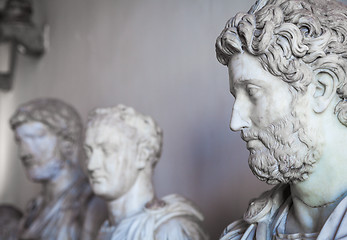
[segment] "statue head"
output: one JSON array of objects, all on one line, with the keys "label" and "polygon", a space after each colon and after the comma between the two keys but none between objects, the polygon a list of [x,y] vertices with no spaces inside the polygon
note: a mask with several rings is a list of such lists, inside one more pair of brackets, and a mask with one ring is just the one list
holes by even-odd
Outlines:
[{"label": "statue head", "polygon": [[151,178],[153,170],[161,155],[162,141],[162,131],[152,118],[141,114],[137,112],[132,108],[121,105],[110,108],[99,108],[92,111],[89,115],[86,130],[84,148],[86,155],[86,162],[90,183],[95,193],[107,200],[115,200],[127,193],[135,183],[140,173],[144,173],[149,178]]},{"label": "statue head", "polygon": [[74,168],[78,166],[82,129],[82,123],[79,115],[75,109],[69,105],[58,99],[43,98],[30,101],[21,105],[10,119],[10,124],[15,134],[15,138],[19,149],[20,156],[29,178],[35,181],[48,181],[54,179],[63,167],[69,166]]},{"label": "statue head", "polygon": [[296,183],[307,179],[321,156],[324,143],[324,132],[320,129],[340,125],[347,126],[347,17],[347,7],[340,3],[330,0],[258,0],[247,13],[239,13],[228,21],[224,29],[216,41],[216,51],[218,60],[229,68],[230,90],[235,99],[230,127],[233,131],[241,130],[241,136],[247,143],[247,147],[250,151],[249,164],[253,172],[258,178],[272,184],[281,183]]}]

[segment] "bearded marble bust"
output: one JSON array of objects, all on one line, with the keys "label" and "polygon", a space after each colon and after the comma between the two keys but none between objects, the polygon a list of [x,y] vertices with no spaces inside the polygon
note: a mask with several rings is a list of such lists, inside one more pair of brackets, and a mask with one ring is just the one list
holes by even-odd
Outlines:
[{"label": "bearded marble bust", "polygon": [[99,108],[90,113],[85,136],[84,148],[87,156],[86,166],[90,183],[95,194],[106,200],[108,208],[108,220],[104,222],[97,239],[104,240],[202,240],[208,239],[201,226],[203,216],[193,203],[176,194],[168,195],[161,199],[157,199],[152,180],[153,171],[161,155],[162,141],[162,131],[152,118],[141,114],[129,107],[119,105],[112,108]]},{"label": "bearded marble bust", "polygon": [[106,211],[103,201],[94,196],[86,178],[83,174],[79,165],[81,148],[82,123],[78,113],[73,107],[58,99],[44,98],[30,101],[21,105],[11,118],[10,123],[15,135],[16,142],[19,150],[19,154],[29,180],[41,184],[43,190],[30,202],[19,225],[18,239],[45,239],[66,240],[95,239],[99,227],[106,217]]},{"label": "bearded marble bust", "polygon": [[335,1],[325,0],[260,0],[255,3],[247,13],[239,13],[229,20],[216,42],[216,51],[219,62],[228,67],[231,92],[235,99],[230,126],[233,131],[240,131],[250,153],[248,161],[252,172],[261,180],[277,186],[251,202],[242,219],[230,224],[224,231],[220,239],[269,239],[312,239],[327,240],[347,238],[347,218],[346,214],[347,204],[347,162],[345,146],[347,139],[347,7]]}]

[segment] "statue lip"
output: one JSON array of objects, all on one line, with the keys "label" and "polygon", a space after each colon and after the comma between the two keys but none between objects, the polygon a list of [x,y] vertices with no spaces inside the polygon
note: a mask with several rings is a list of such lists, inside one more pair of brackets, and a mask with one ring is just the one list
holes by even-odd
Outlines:
[{"label": "statue lip", "polygon": [[21,159],[22,163],[26,166],[30,166],[34,165],[34,162],[32,157],[30,156],[25,156],[21,157]]},{"label": "statue lip", "polygon": [[246,146],[248,150],[256,150],[254,149],[263,147],[263,145],[259,138],[253,134],[247,134],[247,131],[245,134],[245,131],[241,131],[241,137],[247,144]]},{"label": "statue lip", "polygon": [[106,177],[102,175],[96,174],[93,174],[89,175],[89,177],[91,181],[97,183],[98,181],[99,183],[101,179],[106,179]]},{"label": "statue lip", "polygon": [[258,149],[262,147],[263,147],[263,146],[262,142],[258,139],[252,139],[248,141],[247,142],[247,146],[246,146],[248,150],[253,150]]},{"label": "statue lip", "polygon": [[249,134],[248,134],[243,131],[241,131],[241,138],[246,142],[248,142],[254,140],[259,140],[257,137],[253,136],[249,136]]}]

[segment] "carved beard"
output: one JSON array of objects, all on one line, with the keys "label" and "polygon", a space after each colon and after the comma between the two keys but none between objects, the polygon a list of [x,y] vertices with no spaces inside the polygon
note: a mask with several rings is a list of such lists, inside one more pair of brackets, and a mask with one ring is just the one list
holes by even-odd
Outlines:
[{"label": "carved beard", "polygon": [[256,140],[260,140],[264,146],[263,148],[255,149],[250,149],[249,164],[252,171],[257,177],[257,178],[270,184],[287,183],[295,183],[303,181],[308,178],[309,174],[313,171],[315,163],[320,156],[320,144],[317,139],[319,139],[316,135],[315,131],[308,131],[307,126],[302,125],[307,122],[301,116],[301,119],[293,114],[289,114],[289,115],[271,124],[264,130],[256,129],[248,130],[244,130],[241,135],[245,141]]}]

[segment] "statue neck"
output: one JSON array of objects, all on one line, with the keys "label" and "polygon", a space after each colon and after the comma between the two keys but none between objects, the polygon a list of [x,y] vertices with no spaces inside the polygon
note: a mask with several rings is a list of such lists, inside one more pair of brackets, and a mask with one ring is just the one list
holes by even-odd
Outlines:
[{"label": "statue neck", "polygon": [[347,139],[345,139],[345,132],[340,129],[334,134],[334,130],[330,128],[330,138],[325,137],[326,141],[322,147],[322,156],[318,159],[313,171],[305,181],[291,185],[291,191],[293,202],[292,212],[294,217],[304,229],[313,231],[305,231],[308,232],[312,232],[316,229],[320,230],[326,220],[337,205],[343,198],[347,191],[347,180],[346,176],[347,168],[347,160],[343,149]]},{"label": "statue neck", "polygon": [[299,233],[312,233],[319,232],[322,228],[331,214],[339,203],[346,197],[346,192],[333,201],[320,206],[313,207],[308,205],[300,199],[296,197],[293,198],[293,204],[288,214],[286,225],[286,233],[290,234]]},{"label": "statue neck", "polygon": [[[308,179],[303,182],[296,184],[291,185],[291,190],[293,199],[297,198],[308,206],[313,207],[318,207],[327,205],[334,202],[342,195],[347,191],[347,180],[345,176],[342,171],[335,166],[335,169],[328,166],[326,166],[326,169],[331,169],[328,171],[322,171],[316,170]],[[344,166],[341,166],[341,169],[345,169],[345,173],[347,170]]]},{"label": "statue neck", "polygon": [[155,199],[155,195],[152,180],[152,174],[148,174],[143,171],[141,171],[138,176],[135,183],[129,191],[125,194],[119,198],[114,200],[107,203],[108,213],[110,224],[114,226],[118,225],[123,219],[130,217],[142,211],[145,207],[146,203],[150,202],[151,200]]},{"label": "statue neck", "polygon": [[[345,145],[347,141],[347,128],[337,121],[337,117],[328,115],[331,118],[322,118],[323,120],[316,123],[322,126],[320,130],[321,132],[320,137],[324,139],[319,147],[321,150],[321,154],[314,167],[313,171],[305,181],[294,184],[291,187],[291,191],[294,199],[296,197],[309,206],[314,207],[321,206],[333,202],[347,191],[347,180],[346,176],[347,168],[347,159],[345,151]],[[332,121],[332,125],[325,124]]]},{"label": "statue neck", "polygon": [[42,194],[44,201],[46,204],[56,199],[75,183],[77,179],[81,178],[82,177],[82,173],[79,169],[69,165],[65,165],[54,178],[42,184]]}]

